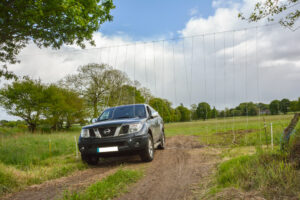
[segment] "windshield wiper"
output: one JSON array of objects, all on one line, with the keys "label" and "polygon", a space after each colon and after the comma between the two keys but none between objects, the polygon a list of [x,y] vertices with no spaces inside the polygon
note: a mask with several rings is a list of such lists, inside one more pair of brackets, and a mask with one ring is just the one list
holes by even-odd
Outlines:
[{"label": "windshield wiper", "polygon": [[129,118],[133,118],[129,116],[121,116],[123,117],[114,118],[116,119],[120,119]]}]

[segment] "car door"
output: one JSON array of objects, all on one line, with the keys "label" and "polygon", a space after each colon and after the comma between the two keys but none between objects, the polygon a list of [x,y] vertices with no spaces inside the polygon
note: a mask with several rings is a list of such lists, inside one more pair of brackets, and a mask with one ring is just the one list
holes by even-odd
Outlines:
[{"label": "car door", "polygon": [[[159,114],[157,117],[153,118],[154,127],[155,131],[155,140],[153,141],[157,142],[160,138],[160,127],[159,118]],[[151,107],[150,108],[152,113],[156,112],[159,113]]]},{"label": "car door", "polygon": [[153,141],[156,142],[157,138],[156,128],[155,123],[155,118],[150,117],[152,116],[152,109],[148,106],[146,106],[147,111],[148,115],[148,123],[149,127],[152,132]]}]

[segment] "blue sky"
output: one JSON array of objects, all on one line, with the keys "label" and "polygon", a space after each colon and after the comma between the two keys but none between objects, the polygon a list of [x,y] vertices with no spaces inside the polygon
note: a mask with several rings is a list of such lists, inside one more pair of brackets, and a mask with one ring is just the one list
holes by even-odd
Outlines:
[{"label": "blue sky", "polygon": [[148,38],[154,38],[168,36],[172,36],[172,34],[177,34],[177,31],[183,29],[191,17],[202,17],[206,18],[214,13],[211,0],[150,0],[115,0],[114,3],[117,7],[111,12],[115,19],[111,22],[108,22],[102,25],[99,31],[105,35],[119,35],[125,34],[137,40]]}]

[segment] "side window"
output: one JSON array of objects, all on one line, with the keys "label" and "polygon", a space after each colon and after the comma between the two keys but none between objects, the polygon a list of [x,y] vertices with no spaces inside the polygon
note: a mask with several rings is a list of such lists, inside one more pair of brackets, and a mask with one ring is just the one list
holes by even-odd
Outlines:
[{"label": "side window", "polygon": [[148,116],[151,116],[151,110],[148,105],[147,108]]},{"label": "side window", "polygon": [[150,106],[151,112],[151,113],[158,112],[155,110],[151,107]]}]

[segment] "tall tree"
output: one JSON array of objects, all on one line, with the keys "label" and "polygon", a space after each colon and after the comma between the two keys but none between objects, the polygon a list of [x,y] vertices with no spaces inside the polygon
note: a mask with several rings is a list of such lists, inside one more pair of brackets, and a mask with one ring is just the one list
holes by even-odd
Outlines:
[{"label": "tall tree", "polygon": [[71,127],[73,123],[81,123],[84,119],[86,117],[85,112],[84,101],[79,96],[76,92],[63,88],[58,87],[57,85],[52,84],[44,90],[44,100],[42,103],[43,107],[42,112],[44,119],[45,117],[44,123],[49,124],[52,130],[56,131],[62,129],[65,121],[67,129]]},{"label": "tall tree", "polygon": [[182,104],[176,108],[180,113],[180,121],[182,122],[186,121],[190,121],[191,119],[191,111],[187,108],[182,105],[184,104]]},{"label": "tall tree", "polygon": [[214,106],[212,110],[211,111],[211,115],[210,113],[211,118],[217,118],[218,116],[218,111]]},{"label": "tall tree", "polygon": [[158,111],[161,117],[163,118],[164,122],[171,122],[173,120],[172,115],[172,110],[171,103],[167,100],[159,98],[153,98],[149,100],[149,105],[153,107],[156,111]]},{"label": "tall tree", "polygon": [[14,82],[10,85],[3,86],[5,87],[0,90],[0,101],[1,105],[5,108],[9,115],[10,114],[22,118],[27,124],[30,131],[33,132],[35,131],[40,119],[43,107],[42,103],[44,102],[44,95],[43,90],[46,88],[42,85],[40,80],[32,80],[26,77],[25,79]]},{"label": "tall tree", "polygon": [[23,48],[27,45],[29,41],[32,41],[40,47],[51,47],[58,50],[63,44],[76,44],[83,48],[85,47],[85,41],[89,41],[94,46],[93,33],[99,30],[101,24],[102,24],[106,21],[111,21],[113,18],[110,13],[110,12],[114,7],[112,0],[55,0],[30,0],[32,1],[24,0],[5,0],[0,2],[0,62],[13,64],[19,61],[16,57],[22,48]]},{"label": "tall tree", "polygon": [[280,102],[280,106],[279,104],[280,110],[281,112],[285,114],[289,111],[290,107],[290,100],[285,98],[286,99],[282,99]]},{"label": "tall tree", "polygon": [[198,119],[197,112],[197,105],[196,104],[192,104],[191,107],[191,116],[192,120],[194,120]]},{"label": "tall tree", "polygon": [[278,100],[274,100],[270,103],[269,107],[271,114],[274,115],[279,114],[280,108],[280,101]]},{"label": "tall tree", "polygon": [[120,94],[122,86],[130,82],[126,74],[118,70],[113,69],[109,66],[104,64],[97,64],[93,63],[78,67],[77,74],[65,76],[67,77],[59,83],[68,88],[78,91],[85,99],[88,107],[91,111],[94,118],[98,117],[100,111],[106,106],[116,104],[112,103],[117,99],[112,98],[112,94]]},{"label": "tall tree", "polygon": [[210,115],[211,109],[209,104],[205,102],[202,102],[198,104],[197,109],[197,115],[199,119],[201,119],[205,120],[210,118]]}]

